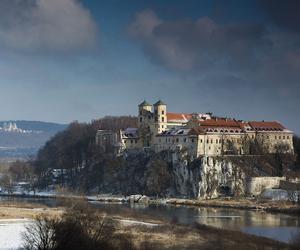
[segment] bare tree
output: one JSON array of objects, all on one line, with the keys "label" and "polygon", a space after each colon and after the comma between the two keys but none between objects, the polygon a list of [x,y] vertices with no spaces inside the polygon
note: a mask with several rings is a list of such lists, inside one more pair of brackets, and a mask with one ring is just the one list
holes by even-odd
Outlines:
[{"label": "bare tree", "polygon": [[57,222],[54,218],[50,218],[44,215],[35,218],[35,221],[27,226],[26,225],[26,230],[23,234],[22,236],[24,244],[23,243],[23,248],[27,250],[50,250],[55,249],[56,245],[55,236],[55,231],[54,229]]},{"label": "bare tree", "polygon": [[0,180],[0,185],[5,192],[6,190],[8,194],[12,194],[13,192],[13,181],[12,176],[8,173],[4,175]]}]

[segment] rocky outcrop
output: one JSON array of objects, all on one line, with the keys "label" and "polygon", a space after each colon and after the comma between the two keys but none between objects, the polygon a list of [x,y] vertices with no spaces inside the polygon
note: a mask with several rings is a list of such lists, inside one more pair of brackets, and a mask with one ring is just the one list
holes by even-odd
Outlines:
[{"label": "rocky outcrop", "polygon": [[223,194],[226,195],[235,195],[239,196],[245,194],[246,180],[245,174],[240,167],[233,164],[229,161],[215,157],[207,156],[189,163],[186,161],[177,161],[174,165],[173,170],[176,189],[179,195],[189,197],[207,199],[216,198]]},{"label": "rocky outcrop", "polygon": [[129,198],[129,202],[132,203],[139,203],[148,204],[150,199],[150,198],[144,195],[138,194],[134,195],[130,195]]}]

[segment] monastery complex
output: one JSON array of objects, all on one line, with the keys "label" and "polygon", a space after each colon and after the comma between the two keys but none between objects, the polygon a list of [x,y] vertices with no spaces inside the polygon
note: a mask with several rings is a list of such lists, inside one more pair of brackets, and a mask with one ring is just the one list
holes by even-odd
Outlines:
[{"label": "monastery complex", "polygon": [[205,155],[218,155],[276,153],[293,153],[293,132],[289,130],[277,121],[245,121],[214,116],[210,113],[202,114],[192,113],[173,113],[167,112],[167,105],[160,100],[152,105],[145,101],[138,105],[138,128],[128,128],[123,131],[116,131],[98,130],[96,137],[96,143],[105,151],[112,147],[119,154],[125,151],[136,150],[143,150],[148,149],[156,152],[165,151],[180,151],[185,152],[192,157],[197,157]]}]

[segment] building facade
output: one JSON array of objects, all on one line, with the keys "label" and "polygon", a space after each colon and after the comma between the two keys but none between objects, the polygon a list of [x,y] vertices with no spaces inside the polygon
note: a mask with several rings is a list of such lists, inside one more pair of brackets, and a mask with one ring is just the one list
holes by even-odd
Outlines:
[{"label": "building facade", "polygon": [[[160,100],[152,105],[145,101],[138,105],[138,128],[129,128],[123,131],[113,132],[114,136],[110,135],[111,140],[121,151],[128,150],[137,150],[149,148],[157,152],[165,150],[174,151],[182,150],[194,157],[198,157],[204,155],[245,154],[284,153],[293,153],[293,132],[287,129],[277,121],[268,122],[266,121],[245,121],[212,116],[211,113],[202,114],[192,113],[171,113],[167,112],[167,105]],[[97,144],[105,144],[105,140],[97,138]],[[97,131],[97,137],[108,133]]]}]

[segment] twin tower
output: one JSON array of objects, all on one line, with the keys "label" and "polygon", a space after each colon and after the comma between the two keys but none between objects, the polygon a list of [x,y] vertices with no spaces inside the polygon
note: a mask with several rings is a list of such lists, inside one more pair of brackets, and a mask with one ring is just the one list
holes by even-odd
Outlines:
[{"label": "twin tower", "polygon": [[150,134],[151,138],[148,139],[153,142],[155,136],[166,130],[167,130],[167,105],[162,101],[160,100],[156,102],[156,103],[152,105],[145,101],[138,105],[138,125],[140,129],[145,128],[143,129],[147,129]]}]

